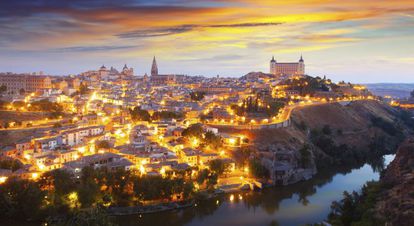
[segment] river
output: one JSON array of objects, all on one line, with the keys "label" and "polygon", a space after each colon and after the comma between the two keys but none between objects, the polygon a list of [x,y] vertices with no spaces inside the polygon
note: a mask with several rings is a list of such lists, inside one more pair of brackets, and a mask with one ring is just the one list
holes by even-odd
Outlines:
[{"label": "river", "polygon": [[[116,219],[117,223],[123,226],[207,226],[272,226],[279,225],[283,226],[298,225],[321,222],[326,218],[330,211],[330,206],[333,201],[342,199],[343,191],[360,191],[360,187],[368,181],[379,179],[378,164],[372,166],[368,164],[364,164],[363,166],[351,169],[339,169],[335,172],[321,172],[311,180],[284,187],[277,187],[265,189],[259,192],[237,193],[223,195],[214,199],[206,200],[198,202],[196,206],[180,210],[151,214],[123,216]],[[388,165],[394,157],[394,155],[385,155],[383,161],[384,166]]]}]

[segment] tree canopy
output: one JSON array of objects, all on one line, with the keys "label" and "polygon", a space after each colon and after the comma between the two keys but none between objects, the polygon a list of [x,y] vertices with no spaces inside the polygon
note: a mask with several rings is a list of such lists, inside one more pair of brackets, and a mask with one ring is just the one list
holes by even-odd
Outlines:
[{"label": "tree canopy", "polygon": [[201,101],[205,96],[205,92],[195,91],[190,93],[191,100],[196,101]]},{"label": "tree canopy", "polygon": [[133,121],[151,121],[151,117],[148,111],[141,109],[142,108],[138,106],[132,109],[129,109],[130,114]]}]

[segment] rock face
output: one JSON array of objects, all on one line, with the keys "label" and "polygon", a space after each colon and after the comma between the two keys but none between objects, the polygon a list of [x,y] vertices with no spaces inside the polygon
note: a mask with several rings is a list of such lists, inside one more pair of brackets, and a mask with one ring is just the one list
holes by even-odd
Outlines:
[{"label": "rock face", "polygon": [[414,139],[411,139],[401,146],[398,151],[394,160],[390,164],[381,178],[381,182],[384,187],[384,191],[380,196],[377,208],[378,217],[383,219],[387,225],[397,226],[402,225],[414,225]]},{"label": "rock face", "polygon": [[[252,146],[257,150],[263,163],[275,178],[271,177],[278,184],[289,184],[312,177],[318,171],[315,169],[339,165],[362,164],[372,157],[394,152],[410,130],[398,117],[399,111],[383,103],[375,101],[356,101],[348,103],[335,103],[312,106],[305,106],[295,109],[292,114],[292,126],[285,128],[242,131],[252,142]],[[374,125],[372,118],[381,118],[382,124]],[[328,131],[324,131],[323,127],[328,127]]]}]

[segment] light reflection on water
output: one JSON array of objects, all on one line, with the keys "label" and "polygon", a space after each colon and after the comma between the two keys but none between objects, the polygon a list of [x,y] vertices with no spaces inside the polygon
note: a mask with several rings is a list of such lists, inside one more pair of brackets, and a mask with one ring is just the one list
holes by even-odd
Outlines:
[{"label": "light reflection on water", "polygon": [[[228,194],[213,200],[208,200],[200,202],[197,207],[180,210],[161,213],[143,215],[141,219],[137,216],[126,216],[118,218],[118,224],[127,226],[138,225],[159,226],[163,225],[176,226],[209,226],[213,225],[218,226],[222,225],[231,226],[262,226],[285,225],[303,225],[307,223],[314,223],[323,221],[328,215],[332,201],[341,199],[344,190],[351,192],[355,190],[359,191],[361,187],[365,182],[379,179],[379,172],[372,170],[378,168],[378,165],[371,167],[368,163],[359,168],[350,170],[343,169],[336,173],[328,172],[320,172],[318,176],[309,181],[303,182],[290,186],[267,189],[261,192],[251,192],[243,194],[243,199],[234,198],[233,202],[229,200],[232,194]],[[394,155],[386,155],[384,158],[384,165],[388,165],[394,157]],[[221,199],[218,205],[217,199]]]}]

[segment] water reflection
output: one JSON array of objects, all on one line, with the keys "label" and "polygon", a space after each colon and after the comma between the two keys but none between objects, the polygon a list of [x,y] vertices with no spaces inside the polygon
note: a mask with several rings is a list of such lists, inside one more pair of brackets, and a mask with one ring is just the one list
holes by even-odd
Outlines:
[{"label": "water reflection", "polygon": [[260,192],[253,192],[238,194],[231,194],[223,195],[214,199],[199,201],[196,207],[173,211],[154,214],[148,214],[141,217],[135,215],[129,216],[125,216],[117,218],[118,223],[126,226],[139,225],[162,226],[160,225],[180,226],[241,225],[252,226],[261,225],[302,225],[308,223],[320,222],[326,218],[332,201],[340,199],[344,190],[350,191],[359,189],[366,181],[373,180],[377,180],[379,176],[378,172],[382,169],[393,159],[394,155],[387,155],[385,158],[373,160],[368,164],[351,167],[341,167],[334,170],[326,170],[319,173],[316,177],[311,180],[289,186],[272,188],[266,189]]}]

